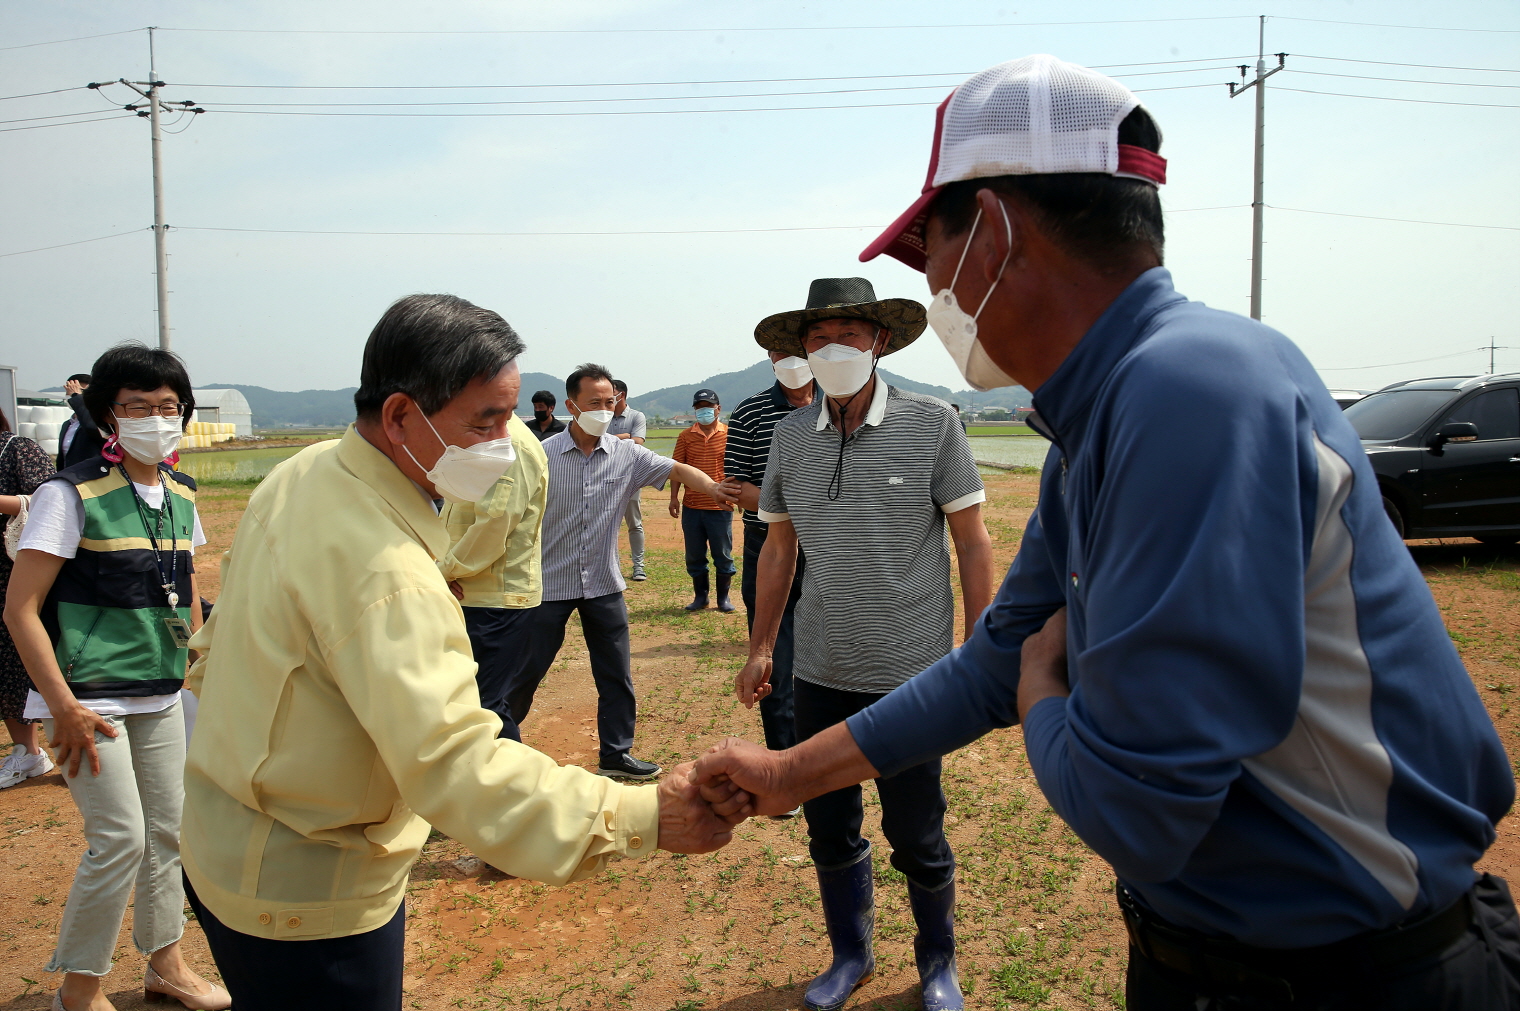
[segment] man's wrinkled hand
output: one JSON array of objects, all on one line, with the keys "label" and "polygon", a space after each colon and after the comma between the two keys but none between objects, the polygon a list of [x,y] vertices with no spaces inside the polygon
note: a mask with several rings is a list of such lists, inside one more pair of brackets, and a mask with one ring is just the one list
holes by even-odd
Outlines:
[{"label": "man's wrinkled hand", "polygon": [[751,813],[751,798],[733,784],[710,784],[707,791],[700,790],[692,778],[693,763],[688,762],[677,766],[664,777],[657,788],[659,804],[659,847],[674,852],[696,854],[714,851],[732,840],[732,827]]},{"label": "man's wrinkled hand", "polygon": [[770,679],[773,663],[771,657],[759,657],[748,662],[735,677],[734,688],[735,697],[747,708],[752,708],[757,703],[768,696],[772,690]]},{"label": "man's wrinkled hand", "polygon": [[726,478],[721,482],[716,484],[712,493],[712,497],[721,504],[732,507],[739,504],[740,492],[740,484],[736,478]]},{"label": "man's wrinkled hand", "polygon": [[796,808],[803,799],[787,780],[784,752],[771,751],[760,745],[737,738],[730,737],[709,749],[696,763],[694,781],[705,791],[709,789],[722,790],[728,784],[747,795],[753,814],[783,814]]}]

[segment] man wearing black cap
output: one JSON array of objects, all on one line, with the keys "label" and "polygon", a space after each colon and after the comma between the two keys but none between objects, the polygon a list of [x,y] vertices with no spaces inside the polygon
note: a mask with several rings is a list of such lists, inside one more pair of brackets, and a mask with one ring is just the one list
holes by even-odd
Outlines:
[{"label": "man wearing black cap", "polygon": [[[732,505],[693,488],[687,488],[683,512],[678,496],[681,481],[672,475],[669,507],[671,516],[681,520],[685,543],[686,567],[694,586],[694,599],[684,610],[695,611],[706,609],[709,602],[707,559],[710,550],[717,581],[717,609],[728,614],[735,610],[730,601],[730,586],[736,570],[732,558]],[[695,467],[718,482],[724,479],[723,465],[729,427],[719,420],[720,402],[716,391],[704,388],[696,391],[692,399],[697,422],[679,434],[672,456],[675,461]]]},{"label": "man wearing black cap", "polygon": [[913,766],[967,744],[992,728],[1021,722],[1029,763],[1050,805],[1114,870],[1130,943],[1126,1007],[1134,1011],[1282,1009],[1477,1010],[1520,1007],[1520,925],[1505,881],[1474,870],[1516,797],[1511,765],[1419,569],[1387,518],[1364,447],[1306,358],[1285,336],[1254,321],[1187,300],[1162,266],[1160,130],[1126,87],[1091,70],[1039,54],[977,73],[940,105],[928,180],[919,198],[861,257],[887,253],[924,272],[935,297],[929,319],[968,382],[979,390],[1020,383],[1035,396],[1030,424],[1052,441],[1037,506],[1000,592],[965,644],[877,704],[783,754],[736,742],[706,757],[697,772],[712,792],[731,782],[760,797],[760,813],[786,809],[811,794]]},{"label": "man wearing black cap", "polygon": [[[891,388],[876,373],[876,361],[911,344],[925,329],[924,306],[907,298],[879,300],[865,278],[827,278],[812,282],[806,309],[772,315],[756,326],[755,339],[765,350],[804,358],[824,396],[784,417],[775,427],[757,515],[770,526],[759,564],[757,601],[748,662],[736,679],[736,696],[748,707],[768,694],[774,644],[789,595],[799,543],[808,555],[802,593],[795,610],[794,701],[797,738],[803,741],[869,706],[954,646],[954,604],[946,529],[955,542],[968,630],[992,597],[990,542],[980,515],[985,492],[965,433],[945,402]],[[945,804],[937,756],[877,781],[884,833],[892,847],[891,864],[904,875],[918,932],[914,947],[928,1007],[960,1007],[954,943],[954,859],[943,831]],[[850,785],[803,804],[834,963],[809,985],[804,1001],[810,1009],[838,1009],[874,971],[871,846],[860,834],[863,815],[861,789]]]}]

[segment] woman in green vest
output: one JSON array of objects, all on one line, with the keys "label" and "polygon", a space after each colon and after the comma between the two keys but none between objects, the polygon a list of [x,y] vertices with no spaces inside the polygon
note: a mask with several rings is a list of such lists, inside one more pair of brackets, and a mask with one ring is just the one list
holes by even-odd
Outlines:
[{"label": "woman in green vest", "polygon": [[184,719],[177,701],[189,660],[186,642],[202,619],[191,556],[205,540],[195,509],[195,483],[169,465],[195,403],[183,363],[169,351],[130,342],[111,348],[94,365],[84,403],[107,440],[101,456],[68,467],[34,493],[7,595],[4,618],[36,690],[29,694],[25,716],[41,719],[80,814],[88,844],[69,893],[57,949],[46,971],[66,973],[52,1004],[55,1011],[108,1011],[112,1006],[102,989],[128,902],[134,895],[133,942],[148,958],[144,987],[147,1000],[175,998],[188,1009],[229,1008],[227,991],[201,978],[183,963],[179,944],[185,920],[179,845],[185,747]]}]

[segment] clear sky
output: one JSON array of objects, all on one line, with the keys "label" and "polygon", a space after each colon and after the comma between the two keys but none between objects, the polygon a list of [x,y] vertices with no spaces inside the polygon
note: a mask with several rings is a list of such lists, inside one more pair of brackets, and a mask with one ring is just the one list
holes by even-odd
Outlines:
[{"label": "clear sky", "polygon": [[[195,100],[210,109],[164,140],[174,341],[198,384],[237,382],[290,390],[354,385],[364,337],[390,300],[413,291],[449,291],[503,313],[530,346],[522,367],[563,375],[585,359],[605,363],[639,392],[745,367],[759,358],[751,330],[763,315],[802,306],[812,277],[864,274],[884,296],[929,297],[922,276],[887,258],[859,265],[855,254],[920,191],[937,102],[965,75],[1032,51],[1115,70],[1162,123],[1169,162],[1167,262],[1182,292],[1227,310],[1248,310],[1253,99],[1226,97],[1233,64],[1255,60],[1258,13],[1267,13],[1266,50],[1293,54],[1267,90],[1267,204],[1267,232],[1264,318],[1302,346],[1332,386],[1369,388],[1411,376],[1486,371],[1490,338],[1501,370],[1520,369],[1520,3],[1507,2],[1229,2],[719,2],[353,2],[0,2],[0,48],[0,98],[148,74],[145,32],[38,46],[32,44],[157,25],[157,68],[168,100]],[[121,120],[23,130],[58,119],[0,124],[5,206],[0,255],[131,231],[108,240],[0,257],[0,363],[19,365],[22,387],[55,386],[119,338],[155,339],[148,124],[123,114]],[[100,110],[134,98],[122,86],[0,101],[5,121]],[[962,389],[954,367],[931,333],[889,362],[893,372]],[[697,232],[693,234],[422,236],[300,232]],[[451,117],[273,115],[269,112],[467,113]],[[289,103],[532,103],[375,107]],[[1304,212],[1502,226],[1449,227]],[[1440,31],[1324,22],[1443,27]]]}]

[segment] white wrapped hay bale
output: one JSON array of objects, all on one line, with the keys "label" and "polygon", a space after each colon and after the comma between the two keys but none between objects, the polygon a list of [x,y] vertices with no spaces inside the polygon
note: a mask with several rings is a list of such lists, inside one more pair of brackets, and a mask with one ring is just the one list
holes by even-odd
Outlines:
[{"label": "white wrapped hay bale", "polygon": [[[30,439],[34,438],[35,428],[35,424],[29,421],[19,421],[17,427],[17,434],[22,437]],[[20,407],[17,412],[29,410],[27,407]]]},{"label": "white wrapped hay bale", "polygon": [[51,457],[57,457],[59,450],[59,442],[57,438],[43,440],[38,440],[38,442],[44,452]]}]

